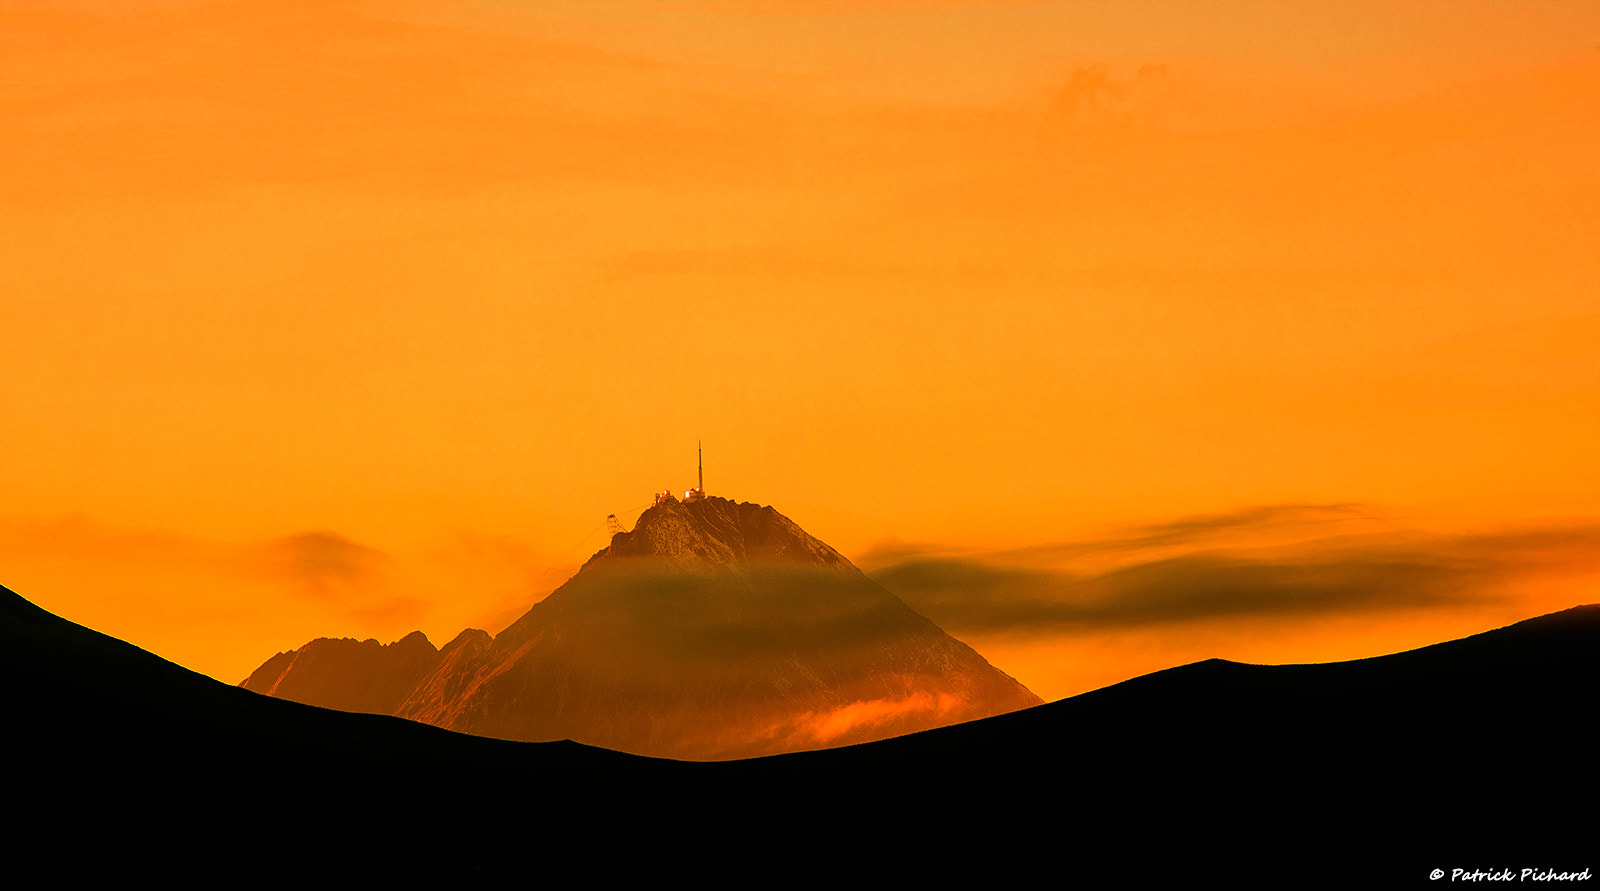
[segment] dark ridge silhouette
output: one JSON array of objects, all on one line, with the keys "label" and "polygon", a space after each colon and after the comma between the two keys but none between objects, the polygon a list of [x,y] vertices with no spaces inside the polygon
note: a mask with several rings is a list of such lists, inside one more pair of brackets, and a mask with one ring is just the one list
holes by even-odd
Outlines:
[{"label": "dark ridge silhouette", "polygon": [[[468,737],[399,719],[311,707],[224,685],[120,641],[63,620],[0,587],[0,692],[8,711],[5,773],[0,784],[7,810],[23,819],[1,836],[8,872],[39,877],[145,875],[225,886],[268,879],[288,881],[319,877],[457,880],[510,873],[504,858],[553,825],[566,844],[540,854],[558,870],[578,868],[601,844],[573,844],[589,828],[599,835],[618,812],[627,826],[627,789],[674,788],[676,766],[569,743],[520,744]],[[648,874],[649,866],[621,861],[593,865],[594,876]],[[506,806],[506,795],[523,799],[527,808]]]},{"label": "dark ridge silhouette", "polygon": [[1330,665],[1252,666],[1214,660],[1164,671],[1050,705],[870,744],[742,761],[701,763],[653,760],[566,743],[513,743],[463,735],[389,717],[329,711],[228,687],[57,617],[0,588],[0,696],[8,713],[3,801],[20,820],[0,844],[11,874],[119,880],[140,876],[219,884],[295,881],[678,883],[723,887],[907,884],[1292,887],[1440,887],[1427,878],[1434,868],[1595,870],[1597,846],[1587,806],[1599,776],[1593,691],[1600,676],[1600,606],[1581,607],[1468,638],[1391,656]]},{"label": "dark ridge silhouette", "polygon": [[566,583],[492,640],[476,637],[448,656],[395,655],[371,642],[316,640],[287,657],[277,655],[243,683],[249,689],[326,707],[391,714],[477,735],[522,741],[573,740],[639,754],[697,760],[742,758],[859,743],[986,717],[1039,704],[1040,699],[860,572],[848,560],[770,507],[711,497],[679,502],[669,496],[642,514],[634,531],[618,533]]}]

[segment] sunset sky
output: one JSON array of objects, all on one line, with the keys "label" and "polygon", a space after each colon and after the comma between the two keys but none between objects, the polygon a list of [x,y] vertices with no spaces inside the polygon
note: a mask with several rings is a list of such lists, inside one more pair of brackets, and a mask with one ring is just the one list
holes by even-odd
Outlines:
[{"label": "sunset sky", "polygon": [[1198,657],[1300,661],[1378,654],[1600,599],[1600,12],[1593,0],[1182,3],[1133,0],[404,0],[7,0],[0,16],[0,581],[47,608],[232,683],[276,652],[324,635],[393,639],[419,627],[440,645],[467,624],[497,632],[603,545],[606,514],[631,522],[655,490],[693,486],[696,441],[704,440],[710,494],[773,505],[1048,699]]}]

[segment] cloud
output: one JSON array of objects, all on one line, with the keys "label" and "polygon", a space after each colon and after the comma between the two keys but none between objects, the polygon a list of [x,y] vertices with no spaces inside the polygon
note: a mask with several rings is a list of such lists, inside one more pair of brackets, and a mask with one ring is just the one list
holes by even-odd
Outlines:
[{"label": "cloud", "polygon": [[1072,631],[1122,629],[1196,620],[1270,617],[1306,618],[1478,605],[1501,601],[1514,584],[1547,576],[1600,573],[1600,524],[1582,524],[1438,536],[1396,528],[1359,505],[1283,505],[1191,518],[1136,528],[1102,538],[985,555],[958,555],[897,545],[868,554],[873,578],[953,634],[1045,634]]},{"label": "cloud", "polygon": [[1190,543],[1199,538],[1243,530],[1258,534],[1262,529],[1298,526],[1321,526],[1374,517],[1373,513],[1358,503],[1332,504],[1286,504],[1255,506],[1230,512],[1198,515],[1137,527],[1132,534],[1113,539],[1119,546],[1136,546],[1145,547],[1157,544]]},{"label": "cloud", "polygon": [[380,582],[387,557],[382,552],[363,546],[331,532],[307,532],[276,539],[257,549],[253,555],[256,568],[267,576],[291,581],[303,593],[320,598],[336,598],[353,589],[372,586]]},{"label": "cloud", "polygon": [[212,580],[209,585],[258,582],[356,614],[385,615],[415,614],[417,609],[388,595],[390,556],[329,531],[301,532],[261,542],[226,542],[173,533],[116,527],[80,515],[49,522],[0,524],[0,555],[45,558],[110,571],[128,578],[164,578],[177,585],[195,585],[195,575]]},{"label": "cloud", "polygon": [[896,699],[860,700],[831,711],[807,716],[805,730],[819,742],[830,742],[860,728],[873,726],[910,716],[922,714],[945,715],[961,703],[954,697],[944,694],[936,694],[920,691],[907,697]]},{"label": "cloud", "polygon": [[1053,130],[1079,132],[1095,129],[1122,129],[1155,127],[1166,121],[1178,98],[1175,79],[1169,66],[1164,64],[1143,64],[1132,76],[1117,76],[1106,64],[1077,68],[1068,79],[1066,85],[1056,92],[1046,112],[1047,125]]},{"label": "cloud", "polygon": [[41,521],[11,521],[0,523],[0,554],[9,557],[22,554],[115,563],[180,562],[202,563],[217,561],[224,553],[224,549],[212,543],[168,532],[114,527],[80,514]]},{"label": "cloud", "polygon": [[808,712],[794,720],[770,727],[756,738],[783,738],[786,745],[804,747],[833,744],[860,731],[882,731],[908,718],[921,717],[943,718],[962,704],[957,698],[948,694],[918,691],[905,697],[856,700],[834,709]]},{"label": "cloud", "polygon": [[1358,503],[1284,504],[1255,506],[1228,512],[1194,515],[1112,531],[1092,538],[1012,548],[977,557],[956,547],[897,541],[882,542],[854,560],[870,573],[903,564],[935,559],[956,561],[971,558],[985,566],[1010,569],[1041,568],[1054,572],[1069,568],[1076,574],[1101,571],[1135,562],[1149,562],[1161,556],[1193,553],[1203,549],[1265,547],[1375,533],[1395,535],[1404,531],[1372,508]]},{"label": "cloud", "polygon": [[1358,503],[1284,504],[1254,506],[1229,512],[1195,515],[1137,526],[1095,539],[1038,545],[1006,551],[1003,558],[1011,562],[1052,564],[1091,556],[1148,555],[1166,549],[1186,553],[1203,547],[1276,545],[1333,537],[1397,531],[1396,527],[1371,508]]},{"label": "cloud", "polygon": [[[574,622],[607,634],[613,629],[629,640],[658,641],[664,648],[652,654],[632,653],[647,659],[680,659],[727,665],[750,659],[754,671],[774,647],[789,646],[795,639],[823,641],[836,660],[854,660],[863,664],[881,657],[881,648],[902,636],[916,637],[924,629],[905,612],[904,606],[852,572],[790,564],[754,563],[697,570],[663,571],[655,565],[619,563],[597,565],[579,573],[545,601],[570,616],[583,615]],[[650,631],[633,636],[628,628],[646,628]]]}]

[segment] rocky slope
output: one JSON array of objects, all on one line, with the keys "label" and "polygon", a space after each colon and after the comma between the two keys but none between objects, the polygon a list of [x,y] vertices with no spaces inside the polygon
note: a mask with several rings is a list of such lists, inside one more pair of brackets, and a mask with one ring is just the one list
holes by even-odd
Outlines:
[{"label": "rocky slope", "polygon": [[382,646],[375,638],[366,640],[319,638],[294,651],[279,653],[252,673],[241,685],[253,691],[302,703],[347,711],[390,714],[404,701],[422,679],[438,666],[441,654],[421,632],[414,632],[391,644]]}]

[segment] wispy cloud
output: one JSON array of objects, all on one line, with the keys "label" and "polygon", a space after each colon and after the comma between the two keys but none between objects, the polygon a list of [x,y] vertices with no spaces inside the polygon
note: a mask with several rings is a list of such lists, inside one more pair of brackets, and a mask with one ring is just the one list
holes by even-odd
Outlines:
[{"label": "wispy cloud", "polygon": [[230,585],[247,585],[258,597],[268,591],[317,602],[323,606],[353,616],[415,615],[417,605],[393,594],[389,554],[329,531],[305,531],[265,541],[230,542],[166,532],[123,528],[104,524],[85,517],[71,517],[51,522],[0,524],[0,555],[25,555],[31,561],[45,558],[85,567],[96,567],[126,579],[167,578],[179,585],[194,586],[196,575],[211,579],[214,590],[231,590]]},{"label": "wispy cloud", "polygon": [[245,564],[268,576],[288,581],[304,593],[320,598],[337,598],[344,592],[381,583],[388,557],[380,551],[360,545],[333,532],[320,531],[302,533],[277,539],[251,550],[245,558]]},{"label": "wispy cloud", "polygon": [[85,516],[45,521],[0,520],[0,582],[60,615],[133,642],[190,667],[231,682],[244,677],[272,653],[296,647],[317,636],[377,637],[385,642],[419,629],[437,642],[449,641],[466,626],[499,631],[568,577],[575,567],[551,564],[535,547],[509,536],[465,533],[417,542],[377,545],[334,530],[306,530],[276,537],[232,540],[110,524]]},{"label": "wispy cloud", "polygon": [[892,735],[896,726],[904,725],[908,720],[944,720],[962,705],[957,698],[947,694],[918,691],[903,697],[863,699],[854,700],[834,708],[811,711],[767,726],[752,734],[752,741],[780,740],[785,748],[808,748],[837,745],[855,735],[865,734],[872,736]]},{"label": "wispy cloud", "polygon": [[1426,535],[1385,524],[1376,513],[1357,504],[1266,506],[1139,527],[1098,538],[989,554],[959,555],[898,545],[865,556],[871,576],[954,634],[1044,634],[1083,630],[1126,628],[1205,619],[1309,617],[1478,605],[1504,598],[1510,584],[1548,574],[1600,573],[1600,524],[1577,524],[1454,535]]}]

